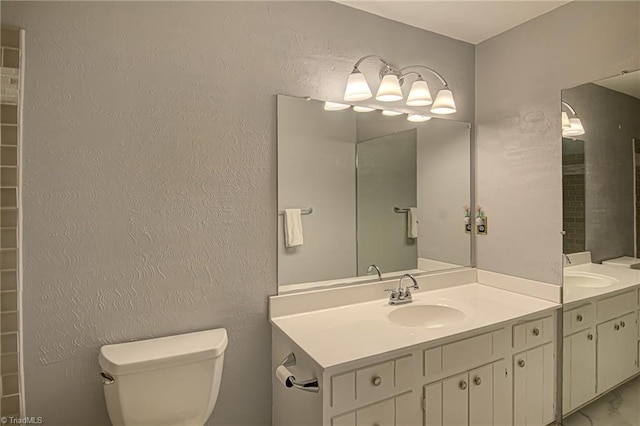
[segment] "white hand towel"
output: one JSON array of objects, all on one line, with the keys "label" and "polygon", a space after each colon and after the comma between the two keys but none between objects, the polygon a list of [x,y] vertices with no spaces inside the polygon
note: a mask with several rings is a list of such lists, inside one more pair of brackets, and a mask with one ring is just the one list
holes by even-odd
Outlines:
[{"label": "white hand towel", "polygon": [[414,239],[418,238],[418,208],[409,208],[409,210],[407,213],[407,237],[410,239]]},{"label": "white hand towel", "polygon": [[301,213],[301,209],[284,209],[284,220],[285,242],[286,247],[294,247],[303,245],[303,231]]}]

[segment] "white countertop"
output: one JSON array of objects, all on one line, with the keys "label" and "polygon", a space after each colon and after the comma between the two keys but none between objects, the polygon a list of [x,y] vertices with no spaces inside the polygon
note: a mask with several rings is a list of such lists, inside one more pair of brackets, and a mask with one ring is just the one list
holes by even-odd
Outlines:
[{"label": "white countertop", "polygon": [[622,290],[629,289],[640,284],[640,270],[589,263],[572,266],[565,266],[565,272],[585,272],[608,276],[617,280],[619,282],[607,287],[597,288],[586,288],[569,286],[565,286],[563,290],[564,304],[569,304],[588,299],[605,295]]},{"label": "white countertop", "polygon": [[[413,304],[390,306],[387,298],[349,305],[271,318],[272,324],[284,333],[321,366],[325,369],[349,362],[427,343],[431,343],[463,333],[471,332],[529,315],[557,309],[561,306],[555,303],[475,283],[436,290],[413,293]],[[388,320],[387,315],[393,310],[420,304],[435,304],[453,307],[463,311],[466,316],[461,322],[439,328],[409,327],[398,325]]]}]

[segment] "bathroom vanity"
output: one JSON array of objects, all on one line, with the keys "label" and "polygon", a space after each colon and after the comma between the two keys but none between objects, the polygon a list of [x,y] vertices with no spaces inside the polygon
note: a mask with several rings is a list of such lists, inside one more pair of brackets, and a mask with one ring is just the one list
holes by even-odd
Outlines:
[{"label": "bathroom vanity", "polygon": [[[640,271],[591,263],[590,253],[571,255],[573,266],[565,266],[565,275],[563,325],[564,343],[563,370],[564,374],[563,397],[563,413],[568,414],[615,387],[640,373],[639,361],[640,345],[640,337],[638,325],[638,316],[640,312]],[[586,263],[579,264],[581,258],[586,258]]]},{"label": "bathroom vanity", "polygon": [[297,361],[287,368],[297,380],[317,379],[318,391],[312,392],[290,387],[273,376],[273,425],[280,425],[384,426],[391,425],[545,425],[554,422],[555,380],[555,320],[559,304],[476,283],[476,270],[461,271],[418,277],[420,287],[433,289],[414,293],[414,301],[408,305],[392,306],[384,296],[383,288],[398,285],[395,281],[271,297],[270,302],[273,331],[272,354],[274,372],[291,352]]}]

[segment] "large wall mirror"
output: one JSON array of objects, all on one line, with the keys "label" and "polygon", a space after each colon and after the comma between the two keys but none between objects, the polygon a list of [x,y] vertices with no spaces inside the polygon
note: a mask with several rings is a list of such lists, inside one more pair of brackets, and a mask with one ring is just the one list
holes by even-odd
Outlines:
[{"label": "large wall mirror", "polygon": [[638,249],[640,238],[640,71],[634,71],[562,91],[563,133],[562,143],[564,252],[565,256],[563,295],[564,302],[563,377],[563,412],[566,426],[583,425],[638,424],[637,412],[619,405],[623,400],[632,405],[640,402],[640,337],[638,326],[640,311],[640,266]]},{"label": "large wall mirror", "polygon": [[[404,273],[426,273],[471,265],[471,238],[465,227],[465,208],[471,204],[471,148],[469,123],[434,118],[423,122],[408,121],[406,114],[388,116],[377,110],[364,111],[351,108],[329,111],[324,101],[278,95],[278,272],[279,292],[284,292],[377,279],[378,271],[370,266],[375,264],[385,278]],[[302,242],[293,238],[302,230]]]}]

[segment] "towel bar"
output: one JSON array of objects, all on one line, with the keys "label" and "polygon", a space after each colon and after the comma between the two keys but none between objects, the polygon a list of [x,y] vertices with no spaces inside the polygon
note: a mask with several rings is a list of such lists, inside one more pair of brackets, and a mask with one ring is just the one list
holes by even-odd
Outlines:
[{"label": "towel bar", "polygon": [[[313,207],[308,207],[310,208],[302,209],[301,210],[301,215],[308,215],[312,213],[313,213]],[[279,211],[278,214],[279,215],[281,216],[284,215],[284,211]]]}]

